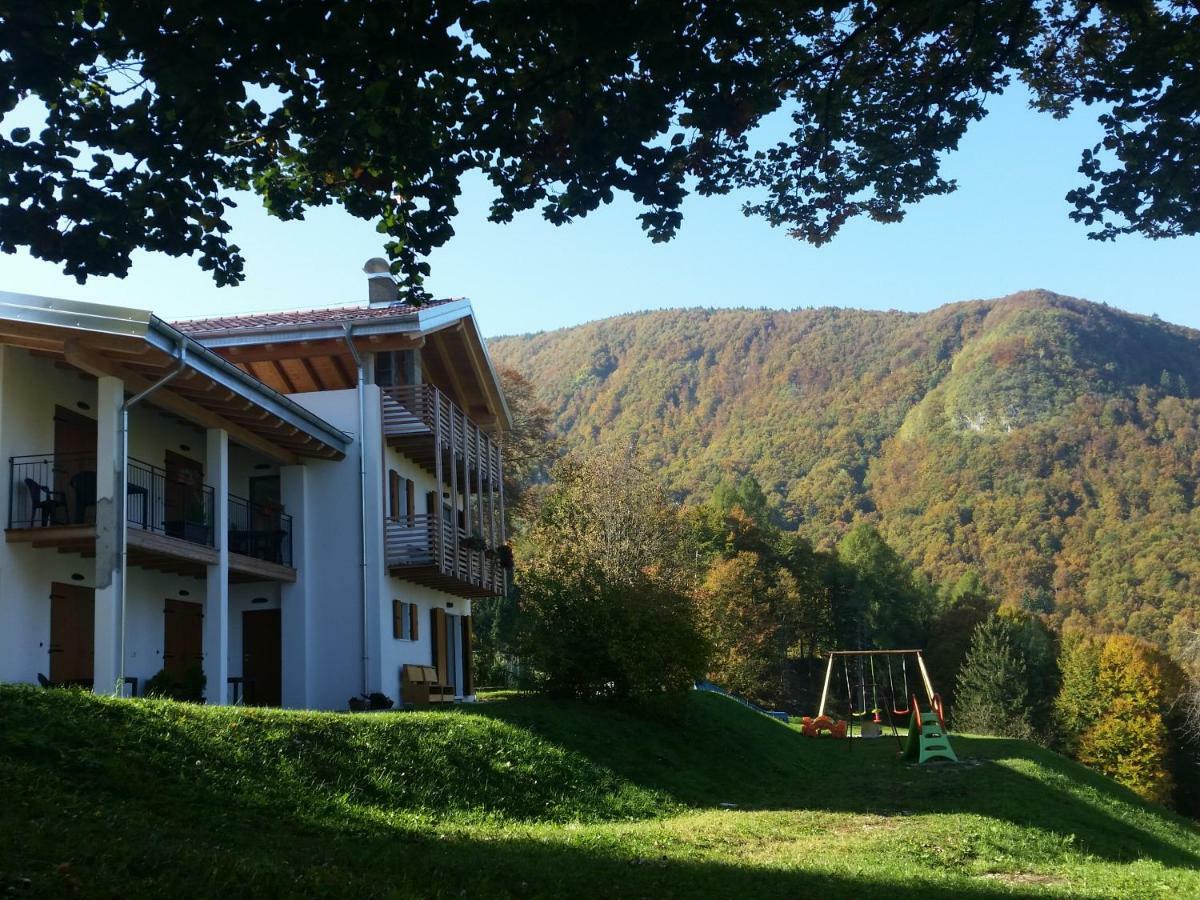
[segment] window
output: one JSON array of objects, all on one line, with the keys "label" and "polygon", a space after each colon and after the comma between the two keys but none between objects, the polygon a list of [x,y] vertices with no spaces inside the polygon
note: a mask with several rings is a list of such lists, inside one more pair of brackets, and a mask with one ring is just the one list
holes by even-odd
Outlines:
[{"label": "window", "polygon": [[394,354],[390,351],[383,351],[375,354],[374,366],[375,378],[375,383],[382,387],[391,387],[396,385],[396,375]]},{"label": "window", "polygon": [[388,475],[388,508],[389,516],[392,521],[400,521],[402,513],[401,502],[402,491],[401,490],[401,476],[394,470],[389,470]]},{"label": "window", "polygon": [[419,639],[419,619],[418,608],[416,604],[393,599],[393,639],[414,641]]},{"label": "window", "polygon": [[415,482],[411,479],[405,479],[405,510],[407,517],[407,523],[411,528],[415,523]]}]

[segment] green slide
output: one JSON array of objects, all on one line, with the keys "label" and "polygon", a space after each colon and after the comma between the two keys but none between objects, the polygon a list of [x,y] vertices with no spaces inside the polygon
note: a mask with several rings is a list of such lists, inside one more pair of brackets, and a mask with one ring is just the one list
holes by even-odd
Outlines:
[{"label": "green slide", "polygon": [[922,712],[914,705],[909,725],[907,740],[901,754],[901,759],[914,760],[921,764],[931,759],[944,759],[955,762],[958,760],[936,712],[932,710]]}]

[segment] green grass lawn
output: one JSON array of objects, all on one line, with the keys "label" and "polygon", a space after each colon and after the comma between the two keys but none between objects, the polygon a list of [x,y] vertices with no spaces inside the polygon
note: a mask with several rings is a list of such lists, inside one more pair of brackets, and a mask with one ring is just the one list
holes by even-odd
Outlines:
[{"label": "green grass lawn", "polygon": [[359,715],[206,708],[162,701],[111,701],[86,694],[0,686],[0,896],[77,896],[586,897],[773,897],[873,895],[966,898],[1039,894],[1082,896],[1200,896],[1200,829],[1067,760],[1019,741],[956,737],[962,765],[916,767],[896,762],[894,741],[818,742],[716,695],[690,695],[674,712],[637,715],[617,709],[518,697],[436,712]]}]

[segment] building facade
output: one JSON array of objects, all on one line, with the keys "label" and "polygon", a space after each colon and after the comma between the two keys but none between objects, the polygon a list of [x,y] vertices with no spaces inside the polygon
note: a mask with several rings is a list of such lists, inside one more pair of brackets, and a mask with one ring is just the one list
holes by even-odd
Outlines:
[{"label": "building facade", "polygon": [[472,601],[502,595],[508,575],[500,436],[509,424],[508,410],[468,302],[444,301],[417,308],[398,302],[395,283],[386,273],[370,276],[368,305],[167,323],[146,312],[0,292],[0,455],[9,462],[0,497],[7,519],[0,559],[0,680],[86,686],[99,692],[144,695],[148,687],[217,704],[236,703],[345,710],[351,697],[470,699],[474,692],[470,661]]}]

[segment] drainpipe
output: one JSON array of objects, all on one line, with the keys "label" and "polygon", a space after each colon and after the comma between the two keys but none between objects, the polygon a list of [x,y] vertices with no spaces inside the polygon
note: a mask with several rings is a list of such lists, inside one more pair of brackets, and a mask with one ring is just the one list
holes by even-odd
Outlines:
[{"label": "drainpipe", "polygon": [[368,513],[367,508],[365,442],[365,367],[364,362],[353,341],[353,326],[347,322],[344,326],[346,343],[355,362],[358,373],[357,385],[358,407],[358,432],[360,464],[359,470],[360,510],[360,567],[363,651],[362,660],[362,691],[364,695],[368,692],[369,676],[368,670],[369,660],[368,648],[369,632],[367,538]]},{"label": "drainpipe", "polygon": [[181,373],[186,366],[186,344],[182,340],[179,345],[178,366],[147,388],[121,404],[120,412],[121,483],[117,485],[118,501],[118,513],[121,557],[120,566],[120,608],[119,613],[120,627],[118,679],[116,687],[119,696],[123,696],[125,680],[125,657],[128,549],[127,545],[128,485],[128,459],[129,410],[134,406],[164,386]]}]

